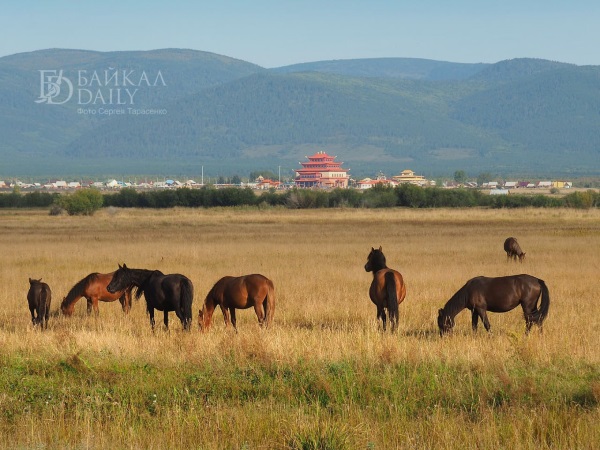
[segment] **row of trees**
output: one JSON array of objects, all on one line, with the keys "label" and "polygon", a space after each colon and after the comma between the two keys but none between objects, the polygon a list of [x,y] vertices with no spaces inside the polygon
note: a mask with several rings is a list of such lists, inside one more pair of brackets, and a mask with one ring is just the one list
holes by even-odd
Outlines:
[{"label": "row of trees", "polygon": [[28,193],[23,195],[17,192],[0,196],[0,207],[5,208],[51,207],[51,213],[56,214],[66,211],[69,215],[90,215],[102,207],[110,206],[127,208],[218,207],[243,206],[279,206],[294,209],[342,207],[361,208],[410,207],[415,208],[464,207],[516,208],[523,207],[556,207],[587,208],[600,207],[600,194],[596,191],[574,192],[562,197],[539,195],[509,195],[491,196],[484,192],[472,189],[459,189],[423,188],[412,185],[402,185],[394,188],[377,186],[364,192],[352,189],[318,190],[294,189],[282,193],[271,190],[257,195],[252,189],[229,188],[219,189],[208,187],[200,189],[186,189],[146,191],[139,192],[129,187],[113,194],[104,194],[94,189],[82,189],[70,194]]}]

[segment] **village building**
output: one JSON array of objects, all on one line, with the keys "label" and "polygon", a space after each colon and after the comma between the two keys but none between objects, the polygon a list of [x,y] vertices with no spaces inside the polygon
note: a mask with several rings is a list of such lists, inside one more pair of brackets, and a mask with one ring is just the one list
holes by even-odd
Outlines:
[{"label": "village building", "polygon": [[309,157],[307,155],[308,162],[299,162],[304,167],[295,170],[296,174],[295,183],[296,187],[347,188],[349,179],[348,170],[341,167],[343,163],[334,161],[337,156],[331,156],[324,152],[318,152]]},{"label": "village building", "polygon": [[387,186],[395,186],[398,184],[396,181],[389,179],[381,172],[379,172],[376,178],[377,179],[365,178],[357,182],[356,187],[359,189],[368,189],[378,185]]},{"label": "village building", "polygon": [[429,184],[429,181],[423,176],[419,175],[415,175],[414,171],[406,169],[408,170],[404,170],[398,175],[393,176],[392,179],[393,180],[400,184],[407,184],[405,183],[413,184],[421,186],[425,186]]},{"label": "village building", "polygon": [[255,189],[266,190],[273,188],[277,189],[279,188],[281,184],[280,182],[264,178],[261,174],[255,181],[254,187]]}]

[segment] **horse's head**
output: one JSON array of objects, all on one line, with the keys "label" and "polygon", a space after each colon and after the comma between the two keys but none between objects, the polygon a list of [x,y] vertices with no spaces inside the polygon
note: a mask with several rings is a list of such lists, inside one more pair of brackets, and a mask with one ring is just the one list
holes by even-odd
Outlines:
[{"label": "horse's head", "polygon": [[70,304],[67,304],[66,297],[63,297],[60,307],[62,314],[66,316],[70,316],[74,313],[75,302],[71,302]]},{"label": "horse's head", "polygon": [[519,256],[518,254],[519,260],[521,263],[525,258],[526,253],[524,252],[522,252]]},{"label": "horse's head", "polygon": [[36,280],[36,279],[29,278],[29,284],[32,285],[39,283],[42,281],[42,278]]},{"label": "horse's head", "polygon": [[442,336],[446,333],[450,332],[454,326],[454,319],[445,313],[443,309],[439,309],[438,314],[438,325],[440,332],[440,336]]},{"label": "horse's head", "polygon": [[119,269],[114,273],[112,278],[106,288],[109,293],[113,294],[119,291],[123,290],[131,285],[130,274],[130,270],[124,263],[123,266],[119,265]]},{"label": "horse's head", "polygon": [[382,247],[380,245],[379,249],[374,249],[373,246],[367,258],[367,262],[365,265],[365,271],[374,273],[381,269],[386,267],[386,259],[382,251]]},{"label": "horse's head", "polygon": [[199,310],[198,317],[198,322],[199,328],[201,332],[208,331],[211,325],[212,313],[209,313],[209,311],[204,311],[204,307]]}]

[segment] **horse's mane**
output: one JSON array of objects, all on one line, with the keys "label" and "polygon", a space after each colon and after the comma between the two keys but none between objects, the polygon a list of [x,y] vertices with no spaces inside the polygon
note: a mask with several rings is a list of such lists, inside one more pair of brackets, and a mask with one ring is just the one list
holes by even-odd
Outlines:
[{"label": "horse's mane", "polygon": [[453,318],[461,311],[465,308],[467,303],[469,292],[469,287],[468,289],[469,281],[464,286],[459,289],[446,303],[443,308],[443,315]]},{"label": "horse's mane", "polygon": [[91,273],[82,279],[78,282],[72,287],[63,301],[61,305],[68,305],[82,296],[84,291],[89,283],[95,280],[100,273]]},{"label": "horse's mane", "polygon": [[145,277],[139,284],[135,283],[132,285],[135,286],[134,299],[139,300],[144,292],[148,285],[148,280],[153,274],[164,275],[161,271],[157,270],[135,269],[131,269],[132,271],[134,270],[141,275],[143,273]]}]

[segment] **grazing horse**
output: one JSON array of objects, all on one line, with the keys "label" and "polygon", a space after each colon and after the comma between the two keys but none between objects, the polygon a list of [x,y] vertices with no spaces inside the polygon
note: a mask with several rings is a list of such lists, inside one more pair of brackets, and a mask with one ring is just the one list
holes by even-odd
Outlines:
[{"label": "grazing horse", "polygon": [[108,302],[112,302],[118,299],[122,306],[123,311],[127,314],[130,310],[131,306],[131,286],[127,286],[113,293],[107,291],[107,286],[111,280],[115,272],[106,274],[96,273],[89,274],[74,285],[63,300],[61,304],[61,310],[64,315],[69,316],[73,314],[76,302],[82,297],[85,297],[87,301],[87,313],[91,315],[92,307],[96,315],[99,315],[98,301]]},{"label": "grazing horse", "polygon": [[[542,329],[542,324],[548,313],[550,301],[548,288],[543,280],[526,274],[492,278],[480,276],[470,279],[445,305],[438,313],[438,326],[440,330],[440,335],[450,331],[454,325],[454,317],[465,308],[472,311],[472,329],[476,332],[479,318],[483,321],[485,329],[490,332],[490,325],[487,315],[487,311],[500,313],[510,311],[519,305],[522,307],[526,324],[526,334],[534,323]],[[539,310],[537,305],[540,295],[541,299]]]},{"label": "grazing horse", "polygon": [[198,321],[201,330],[209,330],[213,313],[216,307],[220,307],[224,317],[226,328],[230,320],[237,333],[235,309],[245,309],[254,307],[260,326],[269,327],[273,319],[275,304],[274,284],[271,280],[260,274],[251,274],[237,277],[227,276],[220,279],[211,289],[207,295],[202,309],[199,310]]},{"label": "grazing horse", "polygon": [[516,261],[517,257],[521,263],[525,257],[525,252],[523,252],[516,238],[510,237],[505,240],[504,245],[504,250],[507,255],[507,261],[511,258]]},{"label": "grazing horse", "polygon": [[377,306],[377,320],[381,319],[383,323],[383,330],[386,331],[386,308],[389,314],[392,332],[396,331],[399,313],[398,308],[406,296],[406,287],[402,275],[398,272],[387,267],[385,257],[380,246],[377,250],[372,248],[368,256],[367,262],[365,265],[365,271],[373,273],[373,279],[369,291],[370,300]]},{"label": "grazing horse", "polygon": [[51,301],[51,290],[47,283],[41,281],[41,278],[37,280],[29,278],[30,287],[27,296],[30,311],[33,325],[40,325],[42,329],[47,328]]},{"label": "grazing horse", "polygon": [[145,298],[152,328],[155,327],[154,310],[164,311],[164,324],[168,330],[168,311],[174,311],[181,322],[185,330],[189,330],[192,318],[193,284],[186,276],[179,274],[170,274],[166,275],[157,270],[131,269],[124,264],[114,274],[112,279],[108,285],[107,290],[114,293],[132,285],[136,287],[135,298],[139,299],[143,292]]}]

